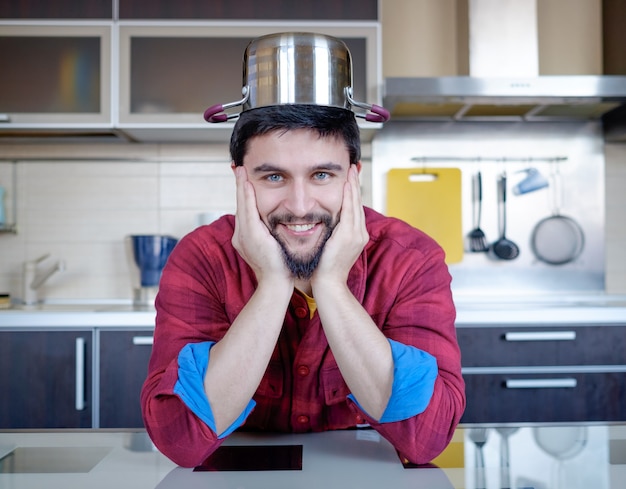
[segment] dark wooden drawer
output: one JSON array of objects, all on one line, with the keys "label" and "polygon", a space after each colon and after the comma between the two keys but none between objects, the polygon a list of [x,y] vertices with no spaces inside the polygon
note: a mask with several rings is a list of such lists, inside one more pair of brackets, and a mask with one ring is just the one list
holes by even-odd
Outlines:
[{"label": "dark wooden drawer", "polygon": [[[544,374],[475,374],[463,375],[466,383],[467,406],[461,422],[470,423],[537,422],[619,421],[626,421],[626,372],[603,372],[602,373]],[[529,387],[533,382],[537,387]]]},{"label": "dark wooden drawer", "polygon": [[462,367],[583,365],[626,365],[626,325],[607,326],[559,326],[546,325],[539,327],[461,327],[457,328],[457,335],[462,354]]}]

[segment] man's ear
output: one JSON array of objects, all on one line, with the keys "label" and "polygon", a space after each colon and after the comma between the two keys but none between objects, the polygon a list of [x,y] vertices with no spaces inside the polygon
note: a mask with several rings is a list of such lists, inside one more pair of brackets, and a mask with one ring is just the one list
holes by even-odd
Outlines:
[{"label": "man's ear", "polygon": [[362,165],[361,161],[358,161],[356,164],[358,173],[360,174],[360,173],[362,169]]},{"label": "man's ear", "polygon": [[234,173],[236,166],[234,161],[231,161],[231,168]]}]

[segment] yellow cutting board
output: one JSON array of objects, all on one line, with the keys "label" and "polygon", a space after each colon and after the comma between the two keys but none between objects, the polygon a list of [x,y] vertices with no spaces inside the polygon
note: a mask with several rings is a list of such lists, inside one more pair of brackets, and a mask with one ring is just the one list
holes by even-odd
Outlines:
[{"label": "yellow cutting board", "polygon": [[386,215],[399,218],[428,234],[440,244],[446,253],[446,263],[456,263],[462,261],[464,242],[462,233],[461,180],[461,170],[457,168],[415,168],[411,169],[391,169],[387,175],[387,192]]}]

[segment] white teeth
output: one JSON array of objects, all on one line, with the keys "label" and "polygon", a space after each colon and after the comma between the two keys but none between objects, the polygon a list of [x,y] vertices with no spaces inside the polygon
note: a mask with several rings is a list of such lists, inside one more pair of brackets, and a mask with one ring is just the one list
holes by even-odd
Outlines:
[{"label": "white teeth", "polygon": [[307,231],[313,228],[315,224],[302,224],[300,225],[288,225],[287,227],[291,230],[295,232],[302,232]]}]

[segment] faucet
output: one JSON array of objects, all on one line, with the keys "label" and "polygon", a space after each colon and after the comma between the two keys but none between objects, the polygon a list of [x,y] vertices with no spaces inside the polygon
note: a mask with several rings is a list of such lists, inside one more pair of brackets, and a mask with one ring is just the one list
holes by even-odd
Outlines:
[{"label": "faucet", "polygon": [[38,298],[37,289],[51,276],[56,272],[65,270],[65,261],[58,261],[47,270],[38,272],[38,264],[47,259],[51,254],[46,254],[34,260],[24,262],[23,267],[23,284],[24,288],[23,293],[23,302],[27,305],[32,305],[38,303]]}]

